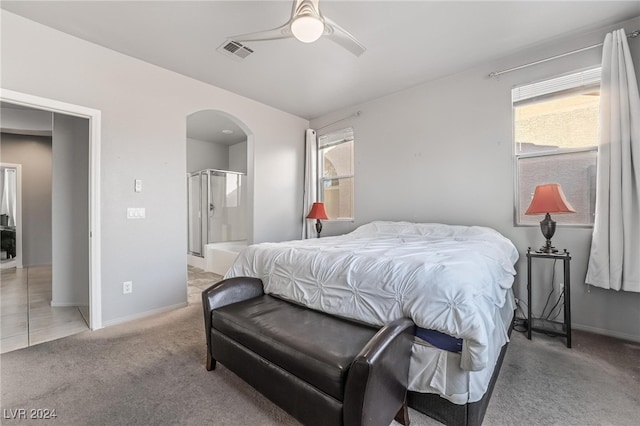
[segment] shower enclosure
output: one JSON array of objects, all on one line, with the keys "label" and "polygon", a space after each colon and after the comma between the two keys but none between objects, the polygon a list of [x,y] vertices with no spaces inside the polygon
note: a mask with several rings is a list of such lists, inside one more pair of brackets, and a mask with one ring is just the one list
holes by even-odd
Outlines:
[{"label": "shower enclosure", "polygon": [[247,240],[247,215],[246,174],[237,172],[212,169],[188,173],[188,251],[195,256],[204,257],[206,244]]}]

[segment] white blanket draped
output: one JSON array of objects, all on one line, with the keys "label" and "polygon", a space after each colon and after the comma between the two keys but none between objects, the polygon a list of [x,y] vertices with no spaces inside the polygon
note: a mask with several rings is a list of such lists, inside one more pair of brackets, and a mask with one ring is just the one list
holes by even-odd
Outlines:
[{"label": "white blanket draped", "polygon": [[640,292],[640,204],[640,99],[635,72],[625,33],[622,29],[606,35],[603,50],[600,114],[600,139],[598,158],[595,219],[590,257],[585,281],[589,284],[609,289]]},{"label": "white blanket draped", "polygon": [[241,253],[225,277],[248,276],[262,278],[266,292],[300,303],[311,308],[381,326],[399,317],[411,317],[418,327],[433,329],[464,339],[460,368],[473,371],[487,368],[489,340],[495,326],[493,319],[496,309],[504,305],[507,291],[512,286],[518,253],[512,243],[495,230],[489,228],[394,222],[373,222],[343,236],[278,243],[264,243],[250,246]]}]

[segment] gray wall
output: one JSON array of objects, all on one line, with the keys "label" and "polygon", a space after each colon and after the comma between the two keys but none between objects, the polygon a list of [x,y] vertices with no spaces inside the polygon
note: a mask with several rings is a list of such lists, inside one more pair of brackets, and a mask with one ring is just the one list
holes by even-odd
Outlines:
[{"label": "gray wall", "polygon": [[86,119],[58,114],[54,114],[53,127],[53,137],[52,220],[53,224],[52,239],[53,252],[52,283],[52,306],[87,306],[89,302],[89,220],[89,184],[89,121]]},{"label": "gray wall", "polygon": [[187,138],[187,172],[193,172],[211,168],[241,172],[247,173],[247,142],[241,142],[230,146],[223,144]]},{"label": "gray wall", "polygon": [[242,142],[229,146],[229,170],[239,172],[247,173],[247,142]]},{"label": "gray wall", "polygon": [[193,172],[213,168],[224,170],[229,170],[229,146],[221,144],[189,138],[186,139],[187,148],[187,172]]},{"label": "gray wall", "polygon": [[[495,79],[487,78],[488,73],[602,42],[606,32],[624,26],[628,33],[640,27],[640,17],[616,26],[560,40],[495,61],[373,101],[336,112],[312,121],[311,128],[318,128],[359,110],[362,115],[324,129],[322,133],[352,125],[355,133],[355,222],[328,222],[323,230],[324,235],[340,234],[372,220],[382,219],[481,225],[493,227],[512,240],[521,253],[515,287],[517,295],[523,299],[526,294],[526,266],[524,254],[528,246],[539,247],[543,242],[539,227],[515,227],[513,215],[514,205],[514,169],[512,137],[511,87],[596,65],[601,62],[601,49],[595,49],[504,75]],[[572,311],[574,324],[580,328],[640,341],[640,294],[604,290],[584,285],[592,229],[560,227],[553,240],[556,247],[566,248],[572,253]],[[636,65],[636,71],[640,73],[640,40],[629,41]]]},{"label": "gray wall", "polygon": [[9,104],[5,104],[0,109],[2,131],[16,131],[21,135],[25,131],[31,132],[25,134],[34,134],[40,136],[50,136],[52,128],[52,113],[47,111],[25,109],[23,108],[16,108]]},{"label": "gray wall", "polygon": [[0,140],[0,147],[2,162],[22,164],[22,209],[23,233],[22,237],[23,249],[23,257],[22,262],[24,267],[46,265],[50,265],[52,261],[52,148],[51,137],[17,135],[2,133]]},{"label": "gray wall", "polygon": [[[100,110],[102,114],[100,158],[101,220],[101,279],[102,321],[106,325],[162,309],[184,305],[187,301],[186,282],[186,257],[187,235],[185,167],[187,161],[185,140],[187,116],[196,111],[209,110],[223,111],[236,118],[248,135],[249,193],[251,204],[250,239],[255,242],[297,239],[301,230],[304,134],[308,121],[257,102],[68,35],[3,10],[1,14],[2,62],[2,88]],[[126,207],[146,207],[146,220],[126,220]],[[122,282],[133,280],[133,294],[122,295]],[[143,179],[143,192],[134,193],[134,179]]]}]

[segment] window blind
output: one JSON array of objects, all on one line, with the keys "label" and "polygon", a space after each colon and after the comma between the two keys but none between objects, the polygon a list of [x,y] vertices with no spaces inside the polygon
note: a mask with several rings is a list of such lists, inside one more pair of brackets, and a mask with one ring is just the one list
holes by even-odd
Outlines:
[{"label": "window blind", "polygon": [[553,93],[565,91],[581,87],[586,87],[596,85],[600,83],[601,75],[601,67],[591,69],[551,79],[512,88],[512,99],[513,103],[546,95]]},{"label": "window blind", "polygon": [[320,136],[318,140],[318,148],[324,148],[340,144],[344,142],[353,141],[354,139],[353,128],[347,128],[341,130],[324,135]]}]

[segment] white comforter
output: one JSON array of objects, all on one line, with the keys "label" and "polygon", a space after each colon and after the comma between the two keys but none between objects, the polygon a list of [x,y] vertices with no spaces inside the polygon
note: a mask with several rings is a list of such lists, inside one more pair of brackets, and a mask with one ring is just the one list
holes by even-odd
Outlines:
[{"label": "white comforter", "polygon": [[277,243],[264,243],[250,246],[241,253],[225,277],[244,276],[259,277],[264,281],[265,291],[321,311],[380,325],[401,317],[410,317],[420,327],[436,330],[464,339],[461,357],[461,369],[475,371],[483,369],[488,365],[488,339],[494,329],[493,316],[496,308],[504,305],[507,290],[512,286],[518,253],[512,243],[495,230],[488,228],[400,222],[372,222],[342,236]]}]

